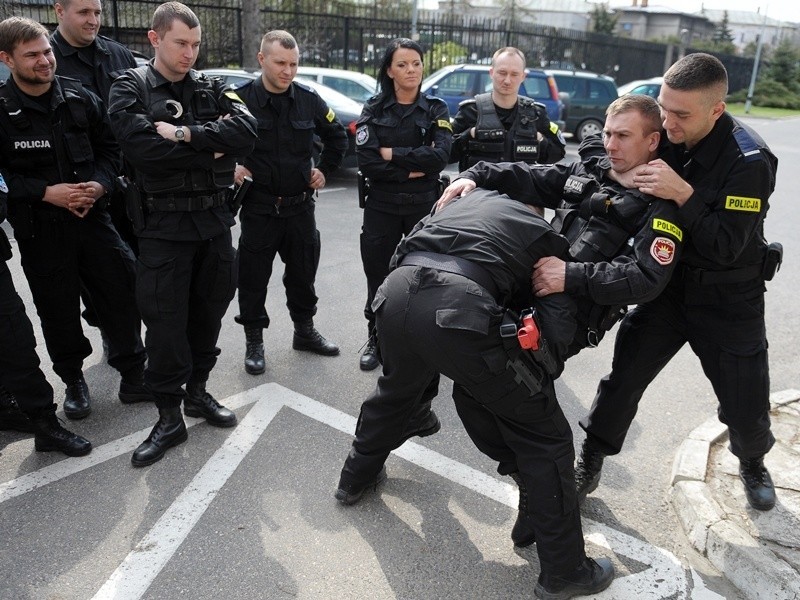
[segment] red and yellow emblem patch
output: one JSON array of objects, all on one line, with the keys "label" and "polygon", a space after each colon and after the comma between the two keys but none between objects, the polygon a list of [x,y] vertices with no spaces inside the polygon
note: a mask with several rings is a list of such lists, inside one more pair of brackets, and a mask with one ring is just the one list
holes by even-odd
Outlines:
[{"label": "red and yellow emblem patch", "polygon": [[660,265],[665,266],[670,264],[673,260],[676,247],[675,242],[668,238],[664,237],[658,237],[652,242],[650,250],[651,255]]}]

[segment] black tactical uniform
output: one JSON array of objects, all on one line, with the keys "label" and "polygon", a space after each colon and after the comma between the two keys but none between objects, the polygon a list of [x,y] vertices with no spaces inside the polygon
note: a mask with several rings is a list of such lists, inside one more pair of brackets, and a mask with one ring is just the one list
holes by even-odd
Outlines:
[{"label": "black tactical uniform", "polygon": [[653,300],[666,286],[678,261],[685,236],[678,220],[678,208],[673,202],[653,198],[635,190],[627,190],[594,168],[591,159],[587,164],[579,163],[532,168],[522,163],[480,163],[460,175],[476,182],[479,187],[498,190],[529,204],[556,210],[552,226],[570,241],[570,261],[566,263],[565,291],[578,301],[578,332],[566,356],[572,356],[583,348],[596,345],[624,312],[626,305]]},{"label": "black tactical uniform", "polygon": [[[533,300],[530,289],[530,276],[535,262],[544,255],[566,256],[568,243],[526,205],[489,191],[478,190],[420,222],[400,244],[392,261],[394,268],[376,294],[374,305],[384,368],[375,390],[362,406],[353,446],[342,470],[337,499],[353,504],[372,483],[385,477],[383,465],[389,453],[416,432],[413,417],[430,379],[439,372],[453,379],[456,407],[475,403],[486,407],[480,422],[468,424],[478,447],[528,483],[530,512],[543,576],[570,574],[585,559],[579,511],[572,482],[573,447],[570,427],[554,395],[553,380],[563,365],[559,357],[575,333],[574,304],[564,293]],[[518,370],[521,352],[514,327],[510,344],[500,335],[506,304],[516,310],[534,305],[554,359],[552,373],[534,362],[527,363],[527,374]]]},{"label": "black tactical uniform", "polygon": [[[317,334],[312,325],[318,302],[314,284],[320,256],[320,234],[316,227],[314,192],[309,186],[311,170],[315,166],[327,177],[340,166],[348,143],[346,131],[334,112],[314,90],[299,82],[293,82],[284,94],[269,93],[259,78],[238,88],[237,92],[258,121],[258,138],[254,152],[245,157],[243,164],[253,175],[253,183],[244,200],[241,212],[241,237],[239,243],[239,277],[238,298],[240,313],[235,320],[245,327],[249,344],[255,336],[261,340],[261,330],[269,326],[270,320],[266,310],[266,295],[275,257],[278,253],[285,264],[284,284],[290,316],[295,325],[296,334],[307,333],[305,337],[295,336],[294,347],[326,354],[338,354],[338,348]],[[315,135],[321,140],[323,147],[318,164],[314,166]],[[248,372],[263,372],[263,357],[259,367]]]},{"label": "black tactical uniform", "polygon": [[[32,325],[26,314],[23,302],[16,291],[6,261],[11,258],[11,247],[4,230],[0,228],[0,430],[13,430],[35,433],[35,448],[39,451],[58,450],[72,456],[86,455],[92,449],[89,441],[62,428],[55,414],[56,406],[53,402],[53,390],[39,367],[39,358],[35,350],[36,342]],[[6,219],[8,187],[0,173],[0,225]]]},{"label": "black tactical uniform", "polygon": [[[549,120],[545,107],[529,98],[520,95],[514,108],[506,109],[496,106],[489,92],[461,102],[453,123],[453,145],[449,162],[459,162],[459,170],[465,170],[480,161],[495,162],[555,163],[565,157],[565,140],[557,125]],[[470,136],[472,127],[476,128],[475,137]],[[537,140],[537,133],[542,134],[542,140]]]},{"label": "black tactical uniform", "polygon": [[[381,103],[381,95],[375,96],[366,103],[358,122],[356,136],[358,166],[361,172],[369,181],[360,242],[362,262],[367,280],[367,297],[365,310],[370,336],[374,333],[374,314],[370,308],[376,292],[389,271],[389,263],[397,244],[414,226],[420,219],[428,214],[439,195],[439,175],[448,163],[452,140],[452,130],[446,103],[438,98],[421,93],[412,105],[399,104],[393,95]],[[392,161],[385,161],[378,152],[381,147],[392,147]],[[410,172],[424,172],[424,177],[409,178]]]},{"label": "black tactical uniform", "polygon": [[[145,355],[140,336],[140,324],[134,296],[134,256],[113,227],[101,199],[82,218],[42,200],[47,186],[62,183],[97,181],[107,190],[113,189],[119,166],[119,148],[116,144],[101,100],[75,80],[56,76],[49,91],[35,98],[22,93],[11,78],[0,87],[0,168],[9,186],[9,218],[20,248],[22,263],[41,321],[46,344],[56,372],[67,385],[66,414],[72,418],[84,418],[90,411],[88,392],[82,373],[83,359],[91,353],[91,347],[81,328],[80,313],[80,291],[82,286],[89,291],[102,328],[112,345],[107,362],[123,374],[123,382],[140,382]],[[150,399],[140,388],[134,397],[122,401]]]},{"label": "black tactical uniform", "polygon": [[[147,330],[148,367],[144,378],[154,395],[161,417],[146,444],[151,447],[135,451],[132,463],[140,467],[161,458],[168,447],[186,439],[185,426],[179,412],[184,393],[180,386],[187,384],[185,410],[188,415],[205,417],[212,425],[235,426],[236,416],[220,405],[205,391],[205,384],[220,352],[216,345],[223,316],[236,290],[236,261],[229,228],[235,223],[228,201],[236,158],[251,152],[255,138],[255,121],[233,91],[226,91],[222,80],[209,78],[191,70],[180,83],[170,83],[151,64],[128,71],[111,85],[110,116],[127,164],[131,165],[145,211],[144,227],[137,231],[140,252],[137,265],[136,295]],[[190,143],[164,139],[156,130],[153,121],[165,121],[191,129]]]},{"label": "black tactical uniform", "polygon": [[[108,38],[98,35],[92,44],[84,47],[72,47],[57,28],[50,39],[56,61],[57,74],[79,80],[83,86],[98,95],[107,108],[111,82],[128,68],[136,67],[135,59],[129,50],[122,45]],[[120,236],[131,248],[136,253],[138,249],[129,220],[126,215],[121,195],[117,189],[110,190],[107,199],[107,208],[113,224]],[[93,326],[99,326],[96,311],[92,305],[90,296],[86,290],[82,290],[82,299],[87,308],[83,314],[85,321]],[[104,337],[105,342],[105,333],[101,332]]]},{"label": "black tactical uniform", "polygon": [[683,145],[668,144],[661,157],[695,189],[693,195],[678,212],[679,223],[688,235],[681,260],[665,291],[652,301],[638,306],[625,317],[617,334],[612,372],[601,380],[592,409],[580,425],[603,454],[615,454],[620,451],[644,390],[685,343],[689,343],[713,386],[719,402],[718,418],[729,427],[731,452],[741,459],[761,458],[775,442],[770,430],[768,361],[764,313],[764,281],[762,274],[766,248],[762,225],[768,209],[768,199],[774,189],[777,160],[760,137],[748,127],[725,113],[720,117],[709,134],[689,152]]}]

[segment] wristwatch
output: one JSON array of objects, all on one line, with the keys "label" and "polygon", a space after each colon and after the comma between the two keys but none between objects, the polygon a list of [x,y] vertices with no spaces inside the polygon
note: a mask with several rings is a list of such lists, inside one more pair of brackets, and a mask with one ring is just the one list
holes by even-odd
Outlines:
[{"label": "wristwatch", "polygon": [[185,131],[183,127],[182,126],[178,126],[175,130],[174,134],[177,141],[182,142],[180,141],[184,141],[185,137]]}]

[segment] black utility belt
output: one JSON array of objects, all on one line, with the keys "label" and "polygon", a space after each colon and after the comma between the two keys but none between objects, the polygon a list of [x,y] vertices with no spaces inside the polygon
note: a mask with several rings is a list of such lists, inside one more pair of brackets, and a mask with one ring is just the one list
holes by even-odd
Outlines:
[{"label": "black utility belt", "polygon": [[716,285],[741,283],[753,280],[762,276],[763,267],[759,264],[732,270],[718,271],[713,271],[700,268],[685,266],[682,267],[683,280],[701,285]]},{"label": "black utility belt", "polygon": [[269,203],[273,204],[278,207],[286,207],[303,203],[310,200],[313,196],[313,192],[305,192],[300,194],[288,196],[278,196],[260,191],[257,186],[255,189],[256,193],[255,196],[260,199],[264,199]]},{"label": "black utility belt", "polygon": [[429,191],[425,191],[410,193],[395,193],[382,191],[371,188],[367,195],[368,200],[397,204],[422,204],[435,202],[438,199],[439,195],[435,189]]},{"label": "black utility belt", "polygon": [[498,287],[488,271],[480,265],[460,257],[423,251],[414,251],[402,257],[398,266],[416,266],[425,267],[463,276],[478,284],[491,294],[495,301],[500,303],[500,296]]},{"label": "black utility belt", "polygon": [[229,193],[229,189],[225,189],[206,195],[187,196],[169,195],[147,195],[144,204],[146,209],[151,212],[189,212],[206,210],[224,205],[228,201]]}]

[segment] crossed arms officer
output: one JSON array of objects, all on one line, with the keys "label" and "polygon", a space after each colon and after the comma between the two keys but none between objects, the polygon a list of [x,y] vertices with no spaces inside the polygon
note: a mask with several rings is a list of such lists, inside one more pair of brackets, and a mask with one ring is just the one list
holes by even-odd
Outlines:
[{"label": "crossed arms officer", "polygon": [[[359,118],[356,135],[356,148],[359,170],[369,180],[370,188],[366,195],[360,244],[362,262],[367,282],[367,295],[364,312],[368,326],[368,341],[360,360],[360,370],[373,370],[380,364],[374,329],[374,314],[371,307],[376,291],[389,271],[389,263],[397,244],[431,208],[439,195],[439,175],[447,164],[452,142],[452,130],[446,103],[438,98],[420,92],[423,70],[423,51],[418,43],[405,37],[391,41],[384,54],[378,74],[380,92],[366,103]],[[438,380],[431,383],[433,396]]]},{"label": "crossed arms officer", "polygon": [[[258,121],[258,138],[255,149],[236,170],[236,181],[241,184],[245,177],[252,177],[253,183],[243,202],[239,248],[239,314],[235,320],[244,326],[246,340],[245,370],[251,374],[262,374],[265,369],[263,331],[270,323],[265,304],[274,259],[278,253],[285,264],[284,283],[290,316],[294,324],[293,348],[330,356],[339,354],[338,347],[323,337],[314,327],[313,318],[317,310],[317,298],[314,284],[320,256],[320,234],[316,227],[314,193],[325,186],[326,179],[340,165],[348,144],[346,131],[335,114],[313,89],[294,81],[299,59],[299,49],[295,40],[287,31],[269,31],[263,36],[258,57],[262,69],[261,77],[238,88],[237,92]],[[319,136],[323,146],[318,165],[314,166],[314,134]]]},{"label": "crossed arms officer", "polygon": [[583,497],[598,486],[604,455],[619,453],[645,388],[687,341],[712,384],[719,403],[718,416],[728,426],[731,452],[740,459],[740,474],[750,506],[767,511],[775,505],[775,489],[762,460],[775,441],[770,429],[768,359],[764,312],[765,279],[770,279],[776,267],[764,238],[763,223],[775,182],[777,159],[755,132],[726,113],[724,100],[728,88],[727,72],[717,58],[698,52],[684,57],[667,70],[659,98],[664,126],[669,141],[660,158],[617,178],[623,183],[655,196],[670,199],[679,207],[680,226],[689,234],[680,263],[664,292],[653,301],[639,305],[625,317],[617,334],[611,373],[600,381],[591,411],[580,423],[587,434],[576,469],[578,491]]},{"label": "crossed arms officer", "polygon": [[19,244],[22,265],[30,286],[54,369],[66,385],[64,409],[67,418],[84,419],[91,411],[89,390],[82,373],[83,360],[91,353],[91,345],[83,333],[80,318],[80,289],[88,290],[102,326],[111,342],[108,363],[123,375],[118,395],[124,403],[151,400],[142,378],[145,357],[133,287],[134,257],[113,227],[101,203],[95,204],[112,188],[119,169],[119,153],[101,100],[76,81],[55,75],[55,61],[46,28],[28,19],[10,18],[3,21],[0,36],[0,57],[8,65],[12,76],[0,86],[0,170],[9,186],[9,218]]},{"label": "crossed arms officer", "polygon": [[[56,406],[53,402],[53,390],[39,367],[40,362],[35,349],[36,343],[32,325],[25,312],[24,304],[15,289],[9,268],[5,262],[11,258],[11,246],[4,230],[0,228],[0,430],[14,429],[35,434],[35,450],[40,451],[60,451],[69,456],[81,456],[91,452],[91,442],[63,428],[55,414]],[[0,172],[0,225],[6,218],[8,186]],[[5,29],[4,24],[0,23],[0,33]]]},{"label": "crossed arms officer", "polygon": [[554,163],[565,157],[565,141],[557,125],[549,120],[545,107],[529,98],[520,95],[519,90],[526,80],[526,59],[522,51],[513,47],[504,47],[494,53],[489,74],[492,84],[492,91],[461,102],[453,122],[453,143],[450,160],[459,163],[459,169],[463,171],[480,161],[497,162]]},{"label": "crossed arms officer", "polygon": [[[389,275],[377,292],[374,304],[383,369],[374,392],[362,405],[353,444],[342,471],[335,498],[346,505],[357,502],[365,491],[386,479],[384,463],[390,453],[414,433],[413,416],[425,402],[430,380],[440,373],[454,380],[453,396],[464,424],[481,435],[473,439],[482,452],[501,459],[527,483],[529,520],[534,530],[541,569],[536,596],[561,592],[594,593],[607,587],[613,578],[613,568],[608,560],[593,561],[585,556],[578,505],[572,481],[574,452],[571,431],[556,399],[553,382],[563,366],[560,357],[575,333],[574,304],[564,293],[534,301],[530,283],[533,266],[542,256],[566,256],[568,243],[526,204],[482,189],[457,200],[445,210],[423,219],[398,246]],[[508,306],[517,311],[534,305],[552,355],[552,363],[546,367],[530,359],[517,342],[516,319],[502,307]],[[461,407],[473,404],[486,406],[484,413],[472,408],[461,413]],[[464,416],[480,415],[480,422],[468,424]],[[500,335],[509,317],[511,335]]]},{"label": "crossed arms officer", "polygon": [[235,220],[228,204],[228,186],[232,185],[236,157],[251,152],[256,136],[256,122],[234,92],[226,92],[222,80],[210,79],[193,70],[201,40],[201,27],[195,14],[183,4],[169,1],[156,8],[148,37],[155,50],[155,60],[148,65],[127,72],[111,85],[110,116],[127,162],[131,165],[146,213],[138,231],[140,253],[137,265],[136,295],[147,328],[146,343],[149,358],[145,379],[154,396],[160,418],[147,439],[133,452],[132,465],[146,466],[162,458],[167,449],[188,439],[180,408],[183,400],[185,414],[205,418],[212,426],[227,427],[236,425],[236,415],[221,405],[206,391],[206,383],[220,350],[216,346],[222,319],[236,288],[236,265],[230,230]]}]

